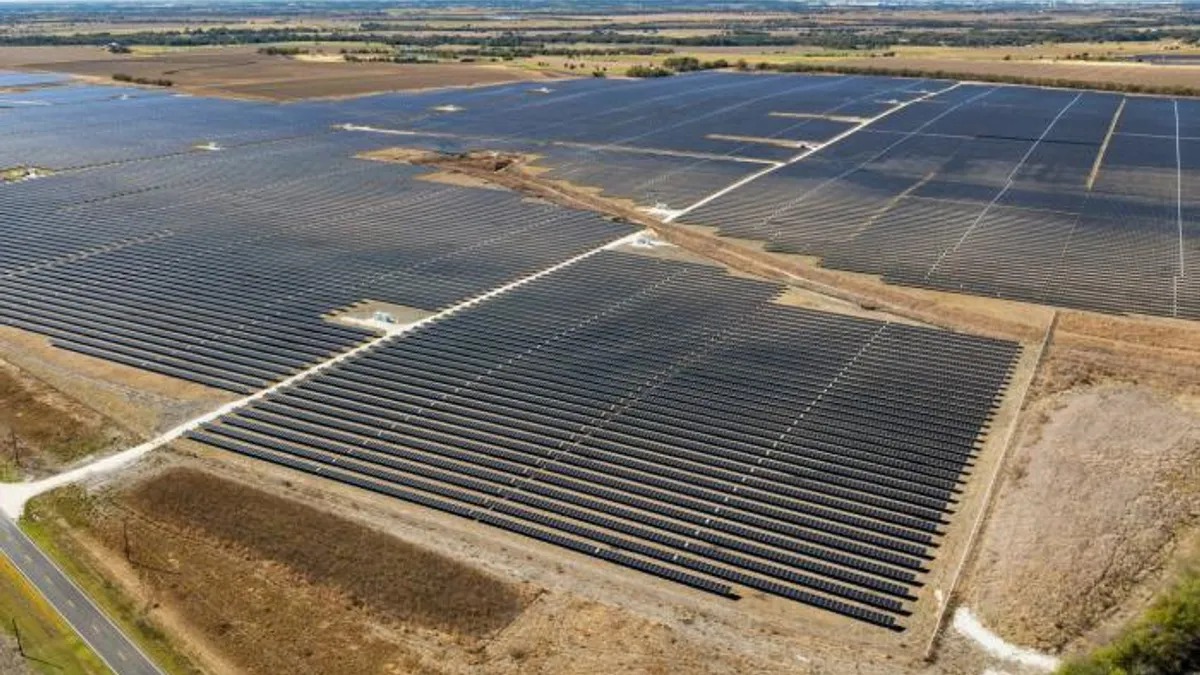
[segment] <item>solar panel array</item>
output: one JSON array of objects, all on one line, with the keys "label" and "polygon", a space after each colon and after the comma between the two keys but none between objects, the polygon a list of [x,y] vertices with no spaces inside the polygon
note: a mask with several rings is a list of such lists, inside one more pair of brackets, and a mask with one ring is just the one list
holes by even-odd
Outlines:
[{"label": "solar panel array", "polygon": [[[730,183],[765,165],[789,159],[812,143],[823,142],[857,125],[856,119],[874,116],[901,103],[950,86],[948,82],[933,80],[821,76],[754,76],[712,72],[654,81],[571,81],[544,85],[508,85],[465,95],[448,91],[398,111],[384,111],[387,99],[369,98],[345,108],[342,121],[407,133],[404,142],[449,151],[478,148],[512,149],[538,153],[553,176],[603,188],[609,195],[679,209],[716,190],[718,177],[730,176]],[[450,106],[454,112],[437,112]]]},{"label": "solar panel array", "polygon": [[[197,440],[471,518],[721,595],[761,591],[893,629],[908,615],[1018,353],[1016,344],[777,305],[778,284],[730,276],[718,267],[602,251],[572,266],[392,339],[192,433]],[[29,80],[29,90],[0,93],[0,167],[24,165],[56,169],[51,177],[0,185],[0,323],[45,334],[61,347],[238,392],[254,392],[366,341],[369,331],[326,321],[329,313],[365,299],[438,311],[631,233],[629,225],[492,190],[416,180],[420,168],[353,159],[356,152],[386,145],[413,145],[447,150],[508,149],[540,154],[552,177],[598,186],[610,194],[677,209],[907,101],[950,87],[947,81],[706,73],[652,82],[579,80],[276,105],[179,96],[165,91]],[[343,123],[401,130],[403,137],[334,129]],[[890,124],[925,106],[952,106],[939,96],[887,118]],[[772,182],[810,164],[803,161],[768,175]],[[831,147],[853,154],[859,133]]]},{"label": "solar panel array", "polygon": [[827,267],[882,275],[889,282],[1112,312],[1131,312],[1200,319],[1200,223],[1197,219],[1197,128],[1200,124],[1200,104],[1194,101],[1014,87],[963,85],[885,117],[841,141],[710,202],[686,216],[685,221],[719,226],[723,235],[766,241],[772,250],[822,256]]},{"label": "solar panel array", "polygon": [[30,73],[10,71],[0,71],[0,87],[7,88],[17,88],[52,84],[60,82],[66,79],[64,76],[50,73]]},{"label": "solar panel array", "polygon": [[498,526],[724,596],[748,589],[785,598],[895,629],[913,600],[1019,351],[1012,343],[773,304],[781,285],[728,275],[718,267],[604,251],[505,294],[416,328],[189,434],[196,440]]},{"label": "solar panel array", "polygon": [[[423,99],[430,107],[414,107],[400,113],[372,114],[371,103],[386,104],[382,99],[345,107],[345,121],[427,133],[440,132],[477,138],[519,138],[539,142],[563,142],[739,156],[768,160],[784,160],[797,153],[794,148],[721,136],[746,137],[784,141],[824,141],[853,126],[855,122],[792,116],[816,113],[867,117],[930,91],[950,86],[948,82],[932,80],[803,75],[782,77],[713,72],[654,81],[621,80],[579,81],[547,84],[550,93],[538,94],[532,84],[508,85],[468,98],[456,92],[445,92]],[[430,114],[437,106],[455,106],[456,113]]]},{"label": "solar panel array", "polygon": [[414,180],[416,168],[353,159],[357,139],[345,134],[328,134],[218,152],[198,152],[69,173],[0,186],[0,322],[50,336],[57,346],[239,392],[255,391],[364,341],[372,332],[323,321],[322,315],[365,299],[436,310],[545,268],[631,232],[632,228],[589,213],[525,201],[515,193]]},{"label": "solar panel array", "polygon": [[671,156],[657,153],[606,150],[589,153],[590,161],[579,161],[579,150],[552,145],[543,151],[537,163],[551,168],[544,175],[551,179],[569,181],[576,185],[602,188],[607,196],[631,199],[641,204],[661,206],[667,208],[683,208],[755,172],[766,168],[769,164],[717,158]]}]

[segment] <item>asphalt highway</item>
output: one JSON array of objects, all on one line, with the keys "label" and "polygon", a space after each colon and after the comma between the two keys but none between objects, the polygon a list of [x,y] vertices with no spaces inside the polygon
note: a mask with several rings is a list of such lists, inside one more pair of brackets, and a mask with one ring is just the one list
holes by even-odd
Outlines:
[{"label": "asphalt highway", "polygon": [[13,520],[0,515],[0,550],[77,632],[83,639],[117,675],[162,675],[162,671],[134,644],[122,632],[36,545],[19,528]]}]

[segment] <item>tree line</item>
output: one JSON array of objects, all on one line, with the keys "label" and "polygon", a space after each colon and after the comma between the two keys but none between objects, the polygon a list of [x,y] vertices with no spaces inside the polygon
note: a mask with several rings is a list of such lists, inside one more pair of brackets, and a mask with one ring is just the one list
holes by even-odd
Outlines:
[{"label": "tree line", "polygon": [[371,42],[393,45],[432,48],[451,46],[522,50],[559,48],[558,45],[583,43],[672,48],[725,46],[748,47],[782,47],[806,45],[838,50],[867,50],[888,48],[900,44],[923,46],[980,47],[1013,47],[1044,43],[1081,42],[1149,42],[1164,39],[1176,39],[1193,43],[1200,40],[1200,30],[1190,25],[1169,26],[1156,29],[1095,25],[1060,25],[1011,29],[991,29],[977,28],[955,32],[932,30],[826,28],[788,34],[737,28],[706,35],[678,36],[621,32],[613,30],[571,31],[544,33],[505,32],[498,35],[463,34],[395,34],[371,31],[330,30],[312,27],[219,28],[123,33],[101,32],[66,34],[20,34],[0,35],[0,45],[19,46],[52,45],[105,45],[113,42],[162,46],[198,46],[318,41]]}]

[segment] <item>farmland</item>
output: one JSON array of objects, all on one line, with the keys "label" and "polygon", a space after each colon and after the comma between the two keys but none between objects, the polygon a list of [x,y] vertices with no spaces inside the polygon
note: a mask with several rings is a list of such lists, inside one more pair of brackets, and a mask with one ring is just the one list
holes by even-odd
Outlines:
[{"label": "farmland", "polygon": [[341,61],[299,61],[284,57],[260,54],[255,48],[207,49],[151,52],[129,55],[109,54],[98,48],[0,47],[0,66],[19,66],[27,69],[68,73],[100,82],[111,82],[114,75],[171,82],[173,88],[197,94],[285,101],[318,97],[342,97],[385,91],[421,89],[433,87],[482,85],[539,78],[536,72],[494,65],[446,64],[421,65],[353,63]]},{"label": "farmland", "polygon": [[[971,11],[896,16],[866,10],[752,13],[761,30],[718,34],[810,43],[705,45],[716,24],[748,21],[733,13],[612,14],[590,43],[553,37],[604,24],[604,15],[520,13],[479,29],[479,8],[382,14],[350,3],[333,14],[301,6],[274,24],[234,14],[104,17],[92,27],[46,9],[42,32],[0,31],[0,207],[0,452],[6,479],[0,507],[116,622],[94,655],[44,631],[47,647],[87,664],[136,656],[135,672],[674,672],[858,672],[874,673],[1041,672],[1112,637],[1194,556],[1200,461],[1200,239],[1196,195],[1200,106],[1190,96],[1133,94],[1106,72],[1152,72],[1186,89],[1194,66],[1067,58],[1078,51],[1189,54],[1189,36],[1172,28],[1134,46],[1132,33],[1165,22],[1162,14],[1054,13],[1041,28],[1015,9],[986,32]],[[755,54],[778,64],[901,64],[915,76],[784,71],[700,60]],[[1067,89],[921,74],[965,64],[1012,78],[1083,72]],[[547,37],[534,53],[504,57],[477,40],[514,33]],[[905,35],[908,43],[850,50],[833,43],[835,33]],[[987,44],[925,45],[928,24]],[[617,77],[629,63],[668,68],[658,77]],[[1053,32],[1061,41],[1030,46],[1004,42]],[[610,52],[550,57],[564,44]],[[1101,34],[1124,47],[1098,51],[1085,38]],[[988,646],[1005,640],[1037,652],[998,652]],[[218,29],[242,44],[210,46]]]}]

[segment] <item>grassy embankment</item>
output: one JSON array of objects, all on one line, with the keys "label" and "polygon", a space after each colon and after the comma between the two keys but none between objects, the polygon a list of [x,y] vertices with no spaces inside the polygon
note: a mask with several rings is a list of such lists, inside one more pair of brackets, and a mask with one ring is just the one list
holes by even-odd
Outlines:
[{"label": "grassy embankment", "polygon": [[1141,617],[1128,627],[1112,642],[1095,650],[1086,656],[1067,663],[1058,671],[1058,675],[1179,675],[1200,672],[1200,564],[1193,564],[1176,583],[1154,601]]},{"label": "grassy embankment", "polygon": [[85,531],[89,526],[93,508],[92,499],[79,486],[70,486],[41,495],[28,503],[20,526],[62,569],[160,668],[169,673],[200,673],[190,660],[169,642],[167,636],[146,618],[146,612],[114,583],[86,561],[86,556],[77,551],[70,531],[74,529]]},{"label": "grassy embankment", "polygon": [[18,630],[26,663],[33,672],[64,675],[103,675],[111,672],[95,654],[8,561],[0,556],[0,629],[15,640]]}]

